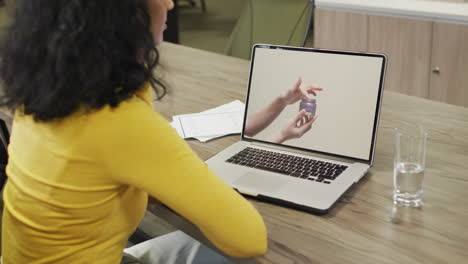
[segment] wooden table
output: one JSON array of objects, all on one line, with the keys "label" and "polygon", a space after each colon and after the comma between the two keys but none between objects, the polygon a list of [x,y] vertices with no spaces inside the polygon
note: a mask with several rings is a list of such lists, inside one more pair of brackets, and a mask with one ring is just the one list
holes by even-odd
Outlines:
[{"label": "wooden table", "polygon": [[[269,249],[265,256],[252,260],[236,260],[236,262],[277,263],[466,263],[468,256],[468,109],[385,91],[377,146],[375,164],[361,182],[351,189],[328,215],[319,216],[261,202],[251,200],[266,221],[269,237]],[[156,109],[168,119],[177,114],[199,112],[238,99],[244,101],[248,81],[249,63],[243,60],[171,44],[165,43],[160,46],[162,60],[161,73],[171,91],[162,101],[156,103]],[[428,127],[429,135],[426,172],[424,182],[424,206],[420,209],[394,207],[392,203],[392,134],[390,128],[401,122],[416,122]],[[238,134],[203,143],[192,140],[188,141],[201,158],[206,159],[238,140]],[[159,205],[153,212],[176,227],[202,241],[207,242],[197,228],[165,207]]]}]

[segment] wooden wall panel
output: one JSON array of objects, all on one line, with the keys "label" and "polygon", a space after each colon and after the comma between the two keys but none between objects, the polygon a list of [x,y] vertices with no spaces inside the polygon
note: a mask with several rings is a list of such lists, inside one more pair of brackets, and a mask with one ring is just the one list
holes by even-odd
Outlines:
[{"label": "wooden wall panel", "polygon": [[434,23],[431,67],[432,71],[430,79],[430,88],[429,95],[430,99],[441,101],[466,107],[468,107],[468,26],[464,25],[447,24],[443,23]]},{"label": "wooden wall panel", "polygon": [[358,14],[346,12],[340,12],[321,9],[317,8],[315,11],[314,20],[314,47],[319,48],[324,48],[345,50],[358,51],[367,51],[367,14]]},{"label": "wooden wall panel", "polygon": [[432,29],[432,22],[406,19],[393,17],[373,16],[369,16],[369,28],[368,51],[383,53],[388,56],[388,65],[385,89],[411,95],[428,98],[429,92],[430,63],[431,53]]}]

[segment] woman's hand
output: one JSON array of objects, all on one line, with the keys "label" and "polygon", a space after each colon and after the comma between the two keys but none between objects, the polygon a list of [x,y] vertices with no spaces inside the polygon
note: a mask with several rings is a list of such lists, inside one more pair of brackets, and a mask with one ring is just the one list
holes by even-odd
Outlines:
[{"label": "woman's hand", "polygon": [[304,87],[301,87],[302,82],[302,78],[300,76],[299,78],[295,85],[290,89],[285,92],[281,97],[285,104],[292,104],[303,98],[312,98],[308,95],[311,94],[315,96],[317,95],[315,91],[322,91],[323,89],[319,87],[313,85],[309,85]]},{"label": "woman's hand", "polygon": [[299,138],[303,136],[306,132],[310,130],[313,123],[317,118],[317,115],[313,116],[306,115],[305,110],[301,110],[292,122],[290,123],[280,131],[280,133],[273,138],[273,142],[277,143],[281,143],[287,140],[294,138]]}]

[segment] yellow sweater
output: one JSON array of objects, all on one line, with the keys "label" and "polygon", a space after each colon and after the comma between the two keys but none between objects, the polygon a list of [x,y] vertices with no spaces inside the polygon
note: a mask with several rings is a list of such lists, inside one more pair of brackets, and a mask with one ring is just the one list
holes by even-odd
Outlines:
[{"label": "yellow sweater", "polygon": [[3,264],[64,263],[68,264],[83,263],[120,263],[122,252],[130,234],[134,231],[145,212],[148,193],[192,222],[220,249],[230,255],[242,257],[261,255],[266,251],[266,229],[262,218],[251,204],[219,179],[176,133],[164,118],[153,110],[151,91],[148,86],[137,94],[114,109],[107,107],[88,114],[75,114],[63,120],[43,123],[35,122],[31,117],[16,113],[9,148],[10,159],[6,170],[9,178],[4,191],[4,209],[2,239]]}]

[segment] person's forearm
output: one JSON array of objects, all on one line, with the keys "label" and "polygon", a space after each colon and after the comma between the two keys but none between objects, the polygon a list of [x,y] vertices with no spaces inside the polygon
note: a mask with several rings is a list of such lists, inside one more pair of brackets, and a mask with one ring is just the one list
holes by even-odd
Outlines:
[{"label": "person's forearm", "polygon": [[271,103],[261,110],[247,117],[245,132],[246,136],[253,136],[261,131],[271,124],[287,105],[284,99],[280,96],[276,97]]},{"label": "person's forearm", "polygon": [[279,144],[283,143],[286,139],[283,134],[283,133],[280,132],[278,133],[273,136],[272,135],[271,142]]}]

